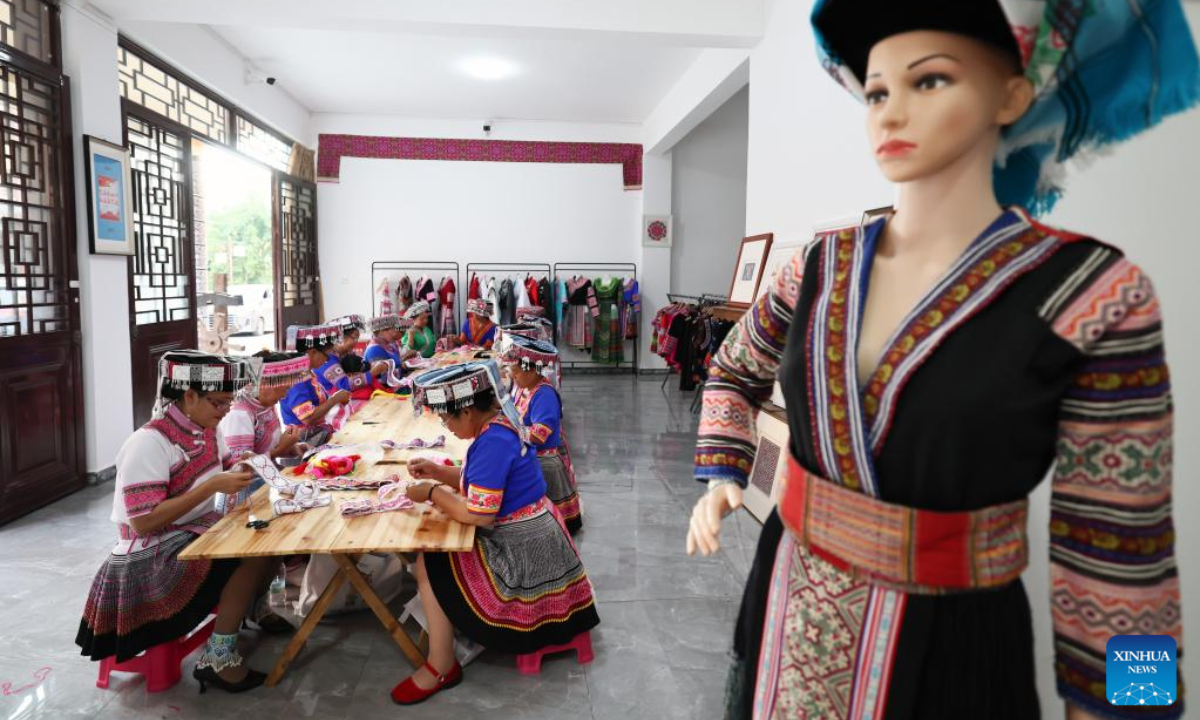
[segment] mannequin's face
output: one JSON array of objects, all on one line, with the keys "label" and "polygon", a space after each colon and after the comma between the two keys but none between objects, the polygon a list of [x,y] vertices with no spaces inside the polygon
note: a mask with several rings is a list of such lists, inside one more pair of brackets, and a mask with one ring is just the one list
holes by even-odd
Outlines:
[{"label": "mannequin's face", "polygon": [[870,54],[864,90],[866,95],[868,136],[876,160],[887,179],[898,184],[927,178],[969,159],[993,159],[1002,127],[1018,120],[1032,102],[1032,88],[1004,54],[981,41],[948,32],[918,31],[891,36],[875,45]]}]

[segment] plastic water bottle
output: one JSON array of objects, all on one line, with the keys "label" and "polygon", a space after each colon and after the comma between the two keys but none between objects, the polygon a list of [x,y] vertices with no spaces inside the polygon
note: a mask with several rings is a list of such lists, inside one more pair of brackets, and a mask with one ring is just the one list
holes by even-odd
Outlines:
[{"label": "plastic water bottle", "polygon": [[285,602],[286,574],[285,566],[280,564],[276,577],[272,580],[269,590],[269,605],[273,608],[282,608]]}]

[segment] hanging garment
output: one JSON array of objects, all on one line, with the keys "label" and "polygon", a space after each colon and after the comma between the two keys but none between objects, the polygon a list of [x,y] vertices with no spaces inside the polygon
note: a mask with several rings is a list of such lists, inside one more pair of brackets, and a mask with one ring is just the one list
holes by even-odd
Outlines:
[{"label": "hanging garment", "polygon": [[639,337],[639,333],[641,310],[641,305],[639,285],[636,280],[631,279],[625,282],[623,290],[622,323],[623,337],[627,339],[635,339]]},{"label": "hanging garment", "polygon": [[468,289],[468,299],[478,299],[482,297],[480,280],[477,274],[472,273]]},{"label": "hanging garment", "polygon": [[558,336],[561,338],[566,336],[566,328],[564,324],[564,318],[569,302],[569,296],[566,279],[559,279],[555,286],[555,295],[553,299],[554,320],[557,327]]},{"label": "hanging garment", "polygon": [[527,281],[517,281],[514,283],[515,297],[515,301],[514,322],[517,318],[517,312],[522,309],[531,307],[533,304],[529,297]]},{"label": "hanging garment", "polygon": [[499,318],[498,322],[501,326],[515,324],[516,320],[516,296],[514,290],[514,284],[511,278],[505,278],[500,284],[498,296],[499,307],[497,308]]},{"label": "hanging garment", "polygon": [[498,288],[494,277],[489,279],[486,284],[487,290],[487,300],[491,306],[491,313],[490,318],[493,324],[499,325],[501,320],[500,309],[500,300]]},{"label": "hanging garment", "polygon": [[554,313],[552,312],[553,300],[551,289],[552,285],[548,278],[542,278],[537,284],[537,295],[538,299],[535,304],[539,305],[546,311],[544,316],[548,319],[554,320]]},{"label": "hanging garment", "polygon": [[[1007,210],[971,244],[897,327],[873,372],[861,378],[855,350],[874,256],[887,219],[817,235],[737,324],[711,366],[696,450],[696,479],[724,478],[745,485],[753,462],[755,409],[769,397],[776,376],[782,383],[791,434],[788,481],[761,535],[737,622],[731,717],[818,716],[830,718],[1025,718],[1039,715],[1030,602],[1020,576],[1027,564],[1028,498],[1053,468],[1049,497],[1051,606],[1059,690],[1071,702],[1129,718],[1104,698],[1105,645],[1118,618],[1134,612],[1139,633],[1179,636],[1182,631],[1171,506],[1172,411],[1159,302],[1147,276],[1113,247],[1036,223],[1019,207]],[[814,618],[823,618],[819,633],[804,634]]]},{"label": "hanging garment", "polygon": [[591,286],[590,280],[578,276],[567,282],[569,303],[567,340],[569,344],[581,350],[589,347],[591,319],[588,309],[587,301]]},{"label": "hanging garment", "polygon": [[456,334],[456,308],[455,301],[456,288],[455,281],[447,276],[443,280],[438,291],[438,300],[440,307],[437,325],[441,336],[448,336]]},{"label": "hanging garment", "polygon": [[406,275],[402,275],[397,282],[396,297],[396,314],[402,315],[413,302],[413,286],[410,278]]},{"label": "hanging garment", "polygon": [[533,306],[540,306],[538,291],[538,282],[531,276],[527,276],[524,282],[526,292],[529,302]]},{"label": "hanging garment", "polygon": [[592,358],[595,362],[615,365],[623,362],[624,337],[621,326],[621,305],[623,294],[623,284],[620,278],[609,278],[608,280],[598,279],[592,285],[593,291],[588,300],[595,302],[592,311],[595,329],[592,344]]},{"label": "hanging garment", "polygon": [[394,305],[391,293],[391,283],[387,277],[383,277],[376,289],[377,300],[376,302],[378,315],[394,314]]}]

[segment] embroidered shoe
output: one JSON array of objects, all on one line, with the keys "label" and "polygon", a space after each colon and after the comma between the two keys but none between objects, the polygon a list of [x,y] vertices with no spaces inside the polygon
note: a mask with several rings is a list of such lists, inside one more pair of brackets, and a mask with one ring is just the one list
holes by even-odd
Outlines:
[{"label": "embroidered shoe", "polygon": [[451,669],[443,677],[428,661],[423,667],[435,678],[435,684],[432,688],[426,689],[420,688],[411,676],[394,687],[391,693],[392,701],[399,705],[413,705],[421,703],[442,690],[449,689],[459,684],[463,678],[462,666],[456,661]]}]

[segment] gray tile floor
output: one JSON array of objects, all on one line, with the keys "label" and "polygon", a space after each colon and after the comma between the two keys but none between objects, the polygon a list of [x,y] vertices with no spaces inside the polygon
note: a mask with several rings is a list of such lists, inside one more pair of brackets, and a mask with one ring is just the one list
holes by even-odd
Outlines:
[{"label": "gray tile floor", "polygon": [[[709,559],[687,558],[683,550],[690,507],[703,488],[690,478],[696,419],[688,410],[692,396],[669,387],[665,395],[654,378],[568,376],[563,389],[567,421],[585,511],[585,527],[577,542],[595,587],[602,624],[593,634],[597,659],[588,666],[578,666],[571,655],[547,659],[538,678],[518,675],[513,657],[489,651],[467,667],[465,683],[415,708],[396,708],[387,694],[411,669],[369,612],[323,622],[281,685],[235,697],[212,691],[201,697],[190,675],[168,692],[148,696],[139,677],[117,673],[108,691],[95,688],[96,666],[80,657],[72,641],[88,587],[111,542],[111,484],[87,489],[0,530],[0,720],[43,718],[323,718],[331,720],[385,717],[474,719],[478,718],[691,719],[720,717],[728,647],[742,585],[758,535],[758,525],[743,512],[725,524],[722,555]],[[252,666],[268,670],[287,640],[245,632],[242,637]]]}]

